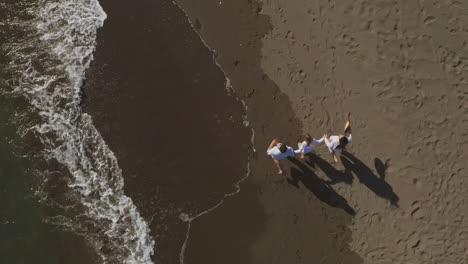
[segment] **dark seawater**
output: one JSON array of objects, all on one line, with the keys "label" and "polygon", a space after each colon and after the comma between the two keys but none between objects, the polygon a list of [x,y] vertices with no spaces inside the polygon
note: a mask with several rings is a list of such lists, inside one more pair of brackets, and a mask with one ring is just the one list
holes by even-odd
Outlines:
[{"label": "dark seawater", "polygon": [[28,38],[30,32],[21,26],[21,21],[31,21],[30,8],[34,8],[39,2],[30,1],[26,3],[1,0],[0,6],[0,175],[0,263],[42,263],[46,264],[73,263],[97,263],[98,257],[95,251],[82,235],[55,223],[52,219],[63,214],[63,210],[58,210],[56,202],[60,200],[48,199],[42,194],[45,189],[50,190],[49,196],[59,198],[53,193],[64,187],[59,181],[54,180],[54,176],[50,175],[50,183],[56,186],[50,189],[44,182],[42,176],[47,169],[55,170],[56,175],[65,175],[66,171],[60,172],[60,168],[40,157],[38,153],[43,147],[36,136],[31,133],[25,132],[25,128],[39,121],[36,115],[30,112],[31,106],[25,98],[21,96],[13,95],[12,90],[20,81],[12,64],[12,54],[8,54],[8,47],[21,45],[20,40]]},{"label": "dark seawater", "polygon": [[181,261],[190,221],[220,204],[222,200],[238,191],[238,183],[247,176],[252,133],[246,122],[244,105],[231,93],[229,82],[215,62],[213,52],[208,49],[192,28],[182,11],[170,1],[141,1],[130,5],[128,1],[66,0],[47,0],[25,1],[0,0],[0,263],[177,263]]},{"label": "dark seawater", "polygon": [[147,223],[140,215],[131,198],[124,194],[122,172],[115,157],[93,125],[90,116],[83,113],[80,107],[80,91],[85,71],[89,66],[95,46],[96,30],[101,27],[106,16],[98,2],[94,0],[39,0],[26,2],[10,1],[0,1],[0,87],[2,122],[1,176],[3,192],[2,223],[6,229],[2,234],[3,263],[29,263],[33,262],[56,263],[151,263],[154,246]]},{"label": "dark seawater", "polygon": [[35,167],[34,160],[17,156],[21,151],[22,139],[18,137],[15,125],[10,122],[14,108],[18,107],[18,102],[13,105],[11,100],[0,97],[0,136],[0,246],[0,263],[28,263],[49,264],[74,263],[78,264],[87,263],[96,263],[96,256],[93,249],[87,245],[85,240],[81,236],[43,221],[53,215],[54,209],[40,202],[35,194],[37,186],[33,171]]}]

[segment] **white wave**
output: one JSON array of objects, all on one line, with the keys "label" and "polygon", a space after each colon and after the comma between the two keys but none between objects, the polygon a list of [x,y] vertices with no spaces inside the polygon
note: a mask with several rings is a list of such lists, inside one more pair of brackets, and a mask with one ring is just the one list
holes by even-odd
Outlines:
[{"label": "white wave", "polygon": [[[72,176],[69,186],[79,194],[87,216],[96,221],[103,230],[103,240],[97,245],[112,244],[112,261],[109,255],[100,252],[104,263],[117,260],[121,263],[153,263],[151,257],[154,253],[154,241],[151,237],[148,225],[140,215],[132,200],[124,194],[122,173],[115,156],[92,123],[92,118],[80,110],[80,90],[85,72],[93,58],[93,53],[95,49],[97,29],[102,26],[107,16],[97,0],[63,0],[42,2],[40,8],[29,12],[37,15],[37,19],[28,24],[37,34],[38,39],[9,47],[8,53],[12,60],[12,66],[20,75],[14,86],[13,94],[25,97],[29,102],[33,111],[40,116],[40,121],[31,128],[36,131],[45,147],[45,158],[55,159],[66,166]],[[32,52],[31,47],[36,48]]]}]

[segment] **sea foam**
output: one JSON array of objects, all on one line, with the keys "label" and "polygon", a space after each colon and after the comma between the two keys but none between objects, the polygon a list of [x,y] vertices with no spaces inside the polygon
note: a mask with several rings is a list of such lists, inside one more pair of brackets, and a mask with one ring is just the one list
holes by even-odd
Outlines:
[{"label": "sea foam", "polygon": [[87,218],[92,220],[99,234],[93,234],[95,246],[104,263],[153,263],[151,258],[154,253],[154,241],[150,234],[148,224],[141,216],[131,198],[125,195],[123,177],[116,158],[94,126],[90,115],[83,113],[80,107],[80,91],[85,73],[92,60],[96,44],[97,29],[102,26],[107,16],[97,0],[63,0],[61,1],[42,1],[38,4],[30,6],[28,12],[32,18],[25,21],[18,19],[8,23],[19,25],[27,35],[21,39],[13,41],[2,47],[10,60],[10,67],[14,80],[9,80],[11,90],[2,91],[11,95],[26,98],[30,105],[28,111],[37,116],[36,121],[28,124],[26,130],[33,131],[42,143],[44,158],[53,159],[65,166],[71,175],[68,186],[77,196]]}]

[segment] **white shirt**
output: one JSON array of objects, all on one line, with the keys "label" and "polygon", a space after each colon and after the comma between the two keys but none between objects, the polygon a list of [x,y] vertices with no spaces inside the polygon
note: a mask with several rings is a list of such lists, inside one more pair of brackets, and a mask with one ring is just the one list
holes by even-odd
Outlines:
[{"label": "white shirt", "polygon": [[[326,144],[331,152],[340,153],[342,152],[342,149],[338,149],[336,148],[339,144],[339,136],[330,136],[330,139],[328,140],[326,140]],[[348,137],[347,135],[348,143],[347,145],[350,145],[352,142],[352,136],[351,133]]]},{"label": "white shirt", "polygon": [[301,154],[299,153],[306,154],[314,150],[315,149],[315,145],[309,146],[308,142],[304,141],[301,143],[300,144],[299,149],[294,151],[297,154]]},{"label": "white shirt", "polygon": [[281,160],[290,156],[294,156],[294,151],[291,147],[287,146],[287,150],[284,154],[280,151],[278,146],[276,146],[267,151],[267,155],[270,155],[273,159],[277,160]]}]

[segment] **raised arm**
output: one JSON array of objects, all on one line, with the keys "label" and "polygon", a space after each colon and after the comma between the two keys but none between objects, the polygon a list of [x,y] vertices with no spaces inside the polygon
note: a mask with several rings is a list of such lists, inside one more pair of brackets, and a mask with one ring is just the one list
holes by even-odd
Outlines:
[{"label": "raised arm", "polygon": [[267,150],[267,151],[271,149],[278,144],[278,140],[277,139],[273,139]]},{"label": "raised arm", "polygon": [[344,130],[345,136],[349,137],[347,136],[351,135],[351,127],[352,126],[348,125],[345,130],[345,132]]}]

